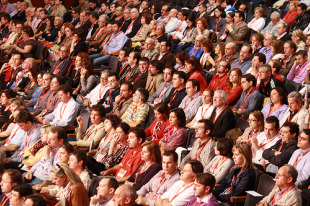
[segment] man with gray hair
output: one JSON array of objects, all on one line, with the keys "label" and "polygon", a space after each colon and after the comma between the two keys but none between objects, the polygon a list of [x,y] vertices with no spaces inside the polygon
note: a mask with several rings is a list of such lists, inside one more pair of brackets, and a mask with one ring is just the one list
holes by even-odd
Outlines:
[{"label": "man with gray hair", "polygon": [[[294,167],[294,166],[286,164],[280,168],[276,176],[276,179],[275,186],[268,196],[264,197],[257,206],[261,206],[268,205],[272,203],[274,205],[302,205],[302,202],[301,195],[298,189],[295,185],[298,176],[298,172]],[[279,196],[278,194],[283,194]]]},{"label": "man with gray hair", "polygon": [[[233,42],[228,42],[230,43],[226,43],[225,48],[225,52],[223,57],[223,61],[224,59],[230,66],[237,58],[238,60],[238,56],[237,52],[238,48],[236,44]],[[215,69],[217,69],[217,65],[214,65]]]},{"label": "man with gray hair", "polygon": [[95,47],[100,45],[100,44],[105,38],[108,32],[107,25],[109,19],[108,16],[103,15],[99,17],[98,23],[98,27],[93,35],[89,38],[86,40],[91,43],[89,43],[90,47]]},{"label": "man with gray hair", "polygon": [[36,67],[36,63],[34,58],[26,58],[22,64],[22,70],[16,74],[14,81],[11,81],[10,84],[7,85],[7,88],[13,89],[14,91],[18,91],[22,89],[23,90],[28,84],[30,82],[29,73],[30,70]]},{"label": "man with gray hair", "polygon": [[113,196],[114,205],[121,206],[131,206],[135,204],[136,195],[136,191],[135,188],[129,185],[125,184],[124,184],[116,189],[114,197]]},{"label": "man with gray hair", "polygon": [[176,30],[177,26],[179,21],[177,17],[178,11],[177,9],[171,9],[168,15],[168,19],[164,20],[165,32],[169,34],[170,33]]},{"label": "man with gray hair", "polygon": [[280,121],[280,128],[286,122],[294,122],[298,124],[299,126],[300,132],[302,132],[304,128],[305,119],[308,113],[307,109],[303,106],[303,99],[302,95],[298,92],[296,91],[292,91],[288,96],[288,101],[289,107],[285,112],[281,120]]},{"label": "man with gray hair", "polygon": [[276,28],[277,34],[276,33],[277,38],[275,39],[283,40],[281,41],[285,42],[289,40],[291,40],[291,36],[287,33],[287,28],[285,24],[286,23],[279,23],[277,26],[277,30]]},{"label": "man with gray hair", "polygon": [[276,11],[274,11],[271,15],[270,17],[271,21],[269,23],[261,32],[263,35],[269,34],[272,34],[277,35],[277,26],[279,23],[283,23],[285,22],[281,19],[281,15]]},{"label": "man with gray hair", "polygon": [[222,90],[216,90],[214,94],[213,100],[213,104],[215,108],[212,113],[210,119],[213,123],[214,124],[214,128],[210,135],[212,137],[220,138],[224,138],[226,134],[226,132],[234,128],[235,126],[234,114],[233,112],[227,104],[227,100],[228,96],[226,92]]},{"label": "man with gray hair", "polygon": [[141,53],[141,57],[147,57],[150,61],[155,60],[159,53],[159,52],[155,47],[155,40],[152,38],[148,37],[147,39],[146,37],[145,44],[145,48]]},{"label": "man with gray hair", "polygon": [[276,36],[272,34],[269,34],[265,35],[263,43],[264,47],[259,50],[259,54],[260,53],[264,54],[266,58],[266,62],[269,62],[270,59],[273,54],[273,52],[271,50],[271,42],[277,38],[274,37]]},{"label": "man with gray hair", "polygon": [[259,67],[258,72],[258,77],[260,82],[256,87],[259,92],[266,97],[270,97],[271,90],[275,87],[280,87],[285,90],[283,83],[272,75],[272,69],[270,65],[266,64],[263,64]]}]

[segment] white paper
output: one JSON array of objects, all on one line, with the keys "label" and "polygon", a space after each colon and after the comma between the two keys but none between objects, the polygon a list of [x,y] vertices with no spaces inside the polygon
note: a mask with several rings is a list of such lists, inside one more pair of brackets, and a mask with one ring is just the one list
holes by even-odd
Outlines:
[{"label": "white paper", "polygon": [[255,197],[262,197],[264,196],[254,191],[247,191],[245,192]]}]

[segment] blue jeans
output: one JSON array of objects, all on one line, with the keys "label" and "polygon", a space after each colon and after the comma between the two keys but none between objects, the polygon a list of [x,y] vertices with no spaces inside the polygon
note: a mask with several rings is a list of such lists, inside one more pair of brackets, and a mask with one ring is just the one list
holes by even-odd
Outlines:
[{"label": "blue jeans", "polygon": [[101,66],[103,64],[108,64],[109,62],[109,58],[110,60],[111,55],[107,55],[103,56],[99,53],[98,54],[94,54],[89,56],[89,57],[93,62],[94,66],[97,68]]},{"label": "blue jeans", "polygon": [[33,186],[38,184],[42,184],[43,182],[43,181],[36,177],[33,177],[32,181],[28,183],[29,185]]}]

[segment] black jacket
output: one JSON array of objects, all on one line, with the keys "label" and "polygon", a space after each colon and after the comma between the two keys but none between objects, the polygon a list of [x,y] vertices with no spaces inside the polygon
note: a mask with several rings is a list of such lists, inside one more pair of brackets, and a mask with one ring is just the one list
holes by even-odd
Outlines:
[{"label": "black jacket", "polygon": [[298,149],[297,144],[298,140],[297,139],[290,141],[287,143],[283,143],[283,145],[280,151],[282,153],[276,156],[274,155],[276,151],[278,151],[281,145],[282,141],[283,140],[280,140],[273,146],[263,152],[263,158],[267,160],[271,163],[279,167],[283,166],[283,165],[288,163],[291,157],[291,156],[296,149]]},{"label": "black jacket", "polygon": [[[235,127],[235,119],[233,111],[231,110],[229,106],[227,106],[220,115],[219,115],[214,123],[214,128],[210,134],[211,137],[224,138],[227,132]],[[212,113],[210,119],[212,121],[214,120],[216,113],[216,108],[215,108]]]},{"label": "black jacket", "polygon": [[[237,177],[237,175],[241,169],[240,167],[236,167],[232,169],[232,170],[224,180],[219,187],[218,187],[212,192],[216,199],[222,202],[228,202],[230,201],[230,197],[235,196],[241,196],[246,194],[246,192],[244,191],[252,190],[254,186],[255,178],[255,171],[249,168],[248,168]],[[225,190],[231,186],[232,183],[232,190],[229,194],[222,194]],[[232,180],[235,175],[235,180],[232,182]]]},{"label": "black jacket", "polygon": [[297,15],[295,18],[294,22],[292,24],[291,31],[293,31],[297,29],[301,29],[302,31],[308,26],[309,22],[309,16],[306,12],[304,15],[300,16]]},{"label": "black jacket", "polygon": [[260,93],[266,97],[270,97],[270,93],[273,88],[276,87],[280,87],[285,90],[285,88],[282,82],[276,78],[272,75],[271,76],[271,77],[269,81],[266,85],[262,82],[258,85],[258,89]]},{"label": "black jacket", "polygon": [[[109,107],[105,108],[106,112],[107,113],[111,112],[113,109],[113,102],[115,101],[115,97],[119,95],[120,93],[120,88],[118,85],[118,87],[112,90],[111,97],[110,94],[111,90],[112,89],[107,90],[103,97],[102,98],[98,103],[99,104],[103,104],[108,106]],[[109,97],[110,95],[110,98]]]}]

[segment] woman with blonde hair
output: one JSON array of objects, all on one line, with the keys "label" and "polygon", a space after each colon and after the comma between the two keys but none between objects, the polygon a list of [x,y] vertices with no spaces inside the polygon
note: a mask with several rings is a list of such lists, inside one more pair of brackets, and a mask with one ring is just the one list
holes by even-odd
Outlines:
[{"label": "woman with blonde hair", "polygon": [[264,14],[264,9],[261,7],[256,7],[254,10],[254,15],[255,17],[248,23],[248,27],[253,30],[258,32],[262,30],[264,28],[265,24],[265,19],[263,18]]},{"label": "woman with blonde hair", "polygon": [[232,168],[230,173],[226,177],[223,181],[220,186],[213,190],[213,194],[216,198],[218,200],[225,203],[230,202],[230,197],[235,196],[240,196],[245,195],[247,190],[252,190],[254,185],[255,179],[255,168],[252,162],[252,152],[251,148],[248,144],[242,143],[234,146],[232,150],[233,152],[233,160],[236,166]]},{"label": "woman with blonde hair", "polygon": [[251,143],[253,137],[257,137],[260,133],[264,131],[264,116],[262,112],[258,110],[254,110],[256,111],[252,111],[249,115],[248,121],[249,123],[249,127],[245,129],[244,133],[239,137],[238,138],[236,142],[238,143],[236,144],[245,143],[246,143],[250,145],[251,147],[252,143],[252,141]]},{"label": "woman with blonde hair", "polygon": [[144,185],[156,174],[161,170],[161,154],[159,145],[157,143],[150,141],[148,141],[143,143],[141,147],[142,147],[141,158],[143,161],[137,168],[129,178],[125,184],[128,184],[132,186],[137,190],[138,190]]},{"label": "woman with blonde hair", "polygon": [[89,200],[88,193],[83,184],[79,176],[71,169],[70,169],[68,165],[61,163],[59,163],[54,166],[50,169],[51,176],[53,183],[60,187],[61,189],[58,195],[56,195],[60,197],[60,202],[55,206],[82,206],[89,205]]},{"label": "woman with blonde hair", "polygon": [[296,30],[294,30],[292,34],[292,41],[296,44],[297,48],[296,52],[300,51],[301,50],[306,50],[306,39],[304,35],[302,30],[298,29]]},{"label": "woman with blonde hair", "polygon": [[29,147],[25,148],[25,150],[23,154],[24,160],[21,162],[26,166],[32,166],[38,162],[39,162],[43,154],[43,149],[45,145],[47,145],[47,139],[48,134],[53,126],[51,125],[45,125],[40,128],[41,136],[41,137],[36,143]]}]

